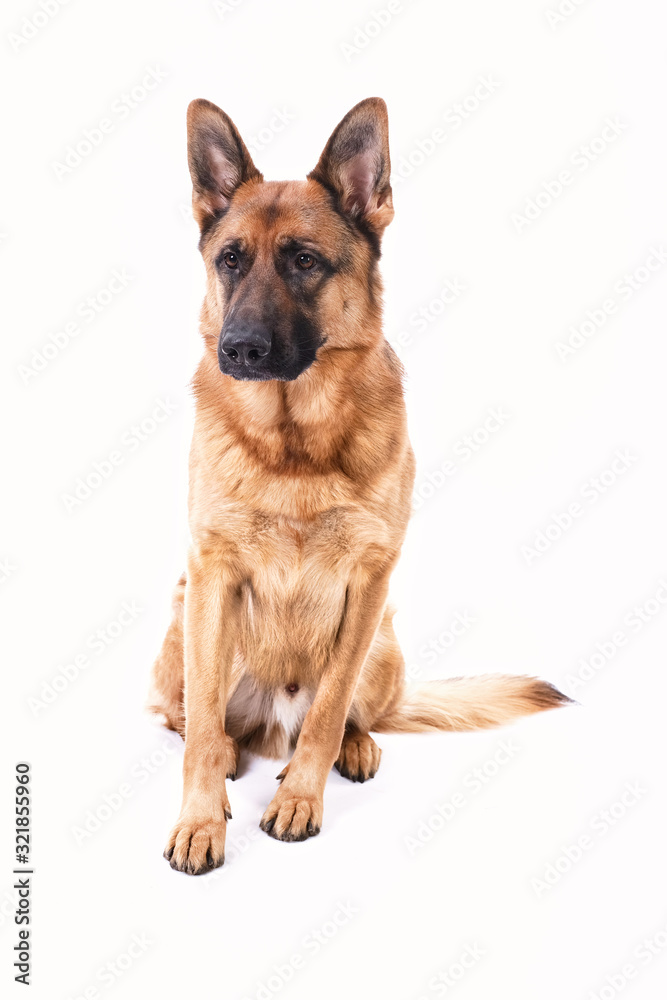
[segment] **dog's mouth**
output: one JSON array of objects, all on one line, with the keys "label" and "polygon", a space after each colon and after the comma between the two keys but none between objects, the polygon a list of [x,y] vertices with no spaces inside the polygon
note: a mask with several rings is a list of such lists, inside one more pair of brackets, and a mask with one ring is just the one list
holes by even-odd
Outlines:
[{"label": "dog's mouth", "polygon": [[262,382],[273,381],[280,381],[282,382],[293,381],[298,378],[301,372],[296,373],[292,375],[280,374],[257,370],[233,371],[221,367],[221,373],[228,375],[238,381]]},{"label": "dog's mouth", "polygon": [[240,381],[251,381],[256,382],[277,381],[286,382],[295,380],[305,371],[309,368],[315,359],[314,357],[305,363],[296,362],[289,365],[274,365],[268,364],[256,365],[236,364],[226,359],[222,360],[219,355],[219,366],[222,373]]}]

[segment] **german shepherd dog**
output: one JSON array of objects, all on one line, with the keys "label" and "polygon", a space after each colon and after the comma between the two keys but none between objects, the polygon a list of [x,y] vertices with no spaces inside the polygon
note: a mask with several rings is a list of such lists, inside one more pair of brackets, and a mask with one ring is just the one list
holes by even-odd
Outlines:
[{"label": "german shepherd dog", "polygon": [[394,634],[387,588],[409,521],[415,464],[406,429],[401,365],[382,333],[379,262],[382,233],[393,217],[386,105],[372,97],[354,106],[337,127],[305,181],[265,182],[230,118],[211,102],[196,99],[188,108],[188,158],[208,285],[200,319],[205,350],[193,381],[197,412],[190,461],[189,518],[192,539],[185,572],[176,586],[171,623],[153,670],[152,710],[185,738],[182,809],[164,852],[173,869],[197,876],[221,865],[230,810],[225,781],[236,776],[241,748],[272,758],[292,756],[259,826],[280,841],[301,841],[321,831],[324,786],[332,766],[353,782],[374,777],[382,754],[369,732],[409,732],[485,728],[567,702],[565,696],[538,678],[495,675],[430,682],[406,692],[403,659]]}]

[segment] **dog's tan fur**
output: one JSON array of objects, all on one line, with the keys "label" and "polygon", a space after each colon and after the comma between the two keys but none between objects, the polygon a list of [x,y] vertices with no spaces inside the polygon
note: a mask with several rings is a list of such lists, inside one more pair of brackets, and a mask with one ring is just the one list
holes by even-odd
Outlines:
[{"label": "dog's tan fur", "polygon": [[[186,572],[175,589],[173,619],[154,667],[152,708],[185,737],[183,806],[164,853],[174,868],[196,875],[222,863],[229,807],[224,778],[237,774],[239,746],[270,757],[292,756],[260,825],[278,840],[301,840],[320,831],[326,777],[334,764],[349,778],[362,781],[375,775],[381,754],[369,732],[467,729],[494,725],[565,701],[556,690],[538,679],[500,676],[432,683],[406,695],[403,659],[395,637],[387,598],[389,578],[398,558],[410,514],[415,463],[406,430],[401,366],[382,334],[377,248],[383,230],[392,217],[386,113],[383,101],[370,98],[349,113],[333,135],[312,175],[304,182],[264,183],[230,120],[211,103],[196,100],[188,111],[194,213],[203,231],[201,247],[207,271],[207,289],[200,322],[206,348],[194,380],[196,419],[190,464],[190,548]],[[256,272],[267,294],[290,302],[271,262],[275,247],[288,237],[321,247],[341,264],[317,296],[317,322],[325,338],[313,364],[291,381],[243,381],[221,374],[216,353],[227,302],[215,262],[231,233],[253,247]],[[223,137],[212,152],[204,147],[217,129]]]}]

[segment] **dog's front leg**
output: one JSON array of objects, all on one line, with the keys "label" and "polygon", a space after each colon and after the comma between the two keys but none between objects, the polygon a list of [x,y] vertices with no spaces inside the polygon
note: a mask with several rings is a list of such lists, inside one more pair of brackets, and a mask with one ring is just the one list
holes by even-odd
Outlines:
[{"label": "dog's front leg", "polygon": [[233,580],[219,552],[195,549],[189,554],[185,599],[184,646],[185,690],[185,745],[183,769],[183,796],[180,816],[170,835],[164,855],[174,869],[196,876],[223,864],[227,820],[231,818],[225,783],[228,764],[224,721],[231,668],[237,636],[240,599],[238,583]]},{"label": "dog's front leg", "polygon": [[365,582],[348,588],[345,612],[327,667],[320,681],[316,695],[304,721],[292,759],[284,772],[282,783],[263,816],[260,826],[274,838],[285,841],[303,840],[318,833],[322,822],[324,789],[328,775],[339,754],[347,716],[359,675],[382,617],[387,597],[390,567]]}]

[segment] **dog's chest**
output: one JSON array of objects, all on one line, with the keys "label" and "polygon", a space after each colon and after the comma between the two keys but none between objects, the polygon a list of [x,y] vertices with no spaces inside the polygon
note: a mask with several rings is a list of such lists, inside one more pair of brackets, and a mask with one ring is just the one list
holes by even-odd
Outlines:
[{"label": "dog's chest", "polygon": [[332,513],[307,524],[287,518],[270,519],[261,532],[261,542],[256,546],[250,576],[248,591],[248,616],[280,608],[282,615],[308,617],[312,620],[339,614],[350,574],[355,560],[351,543],[353,534],[344,517]]},{"label": "dog's chest", "polygon": [[[243,592],[241,646],[248,666],[260,665],[263,673],[269,669],[277,681],[304,680],[304,672],[317,671],[326,662],[344,614],[347,590],[362,557],[360,530],[362,522],[348,512],[333,510],[308,523],[283,517],[266,519],[258,533]],[[289,671],[299,673],[293,677]]]}]

